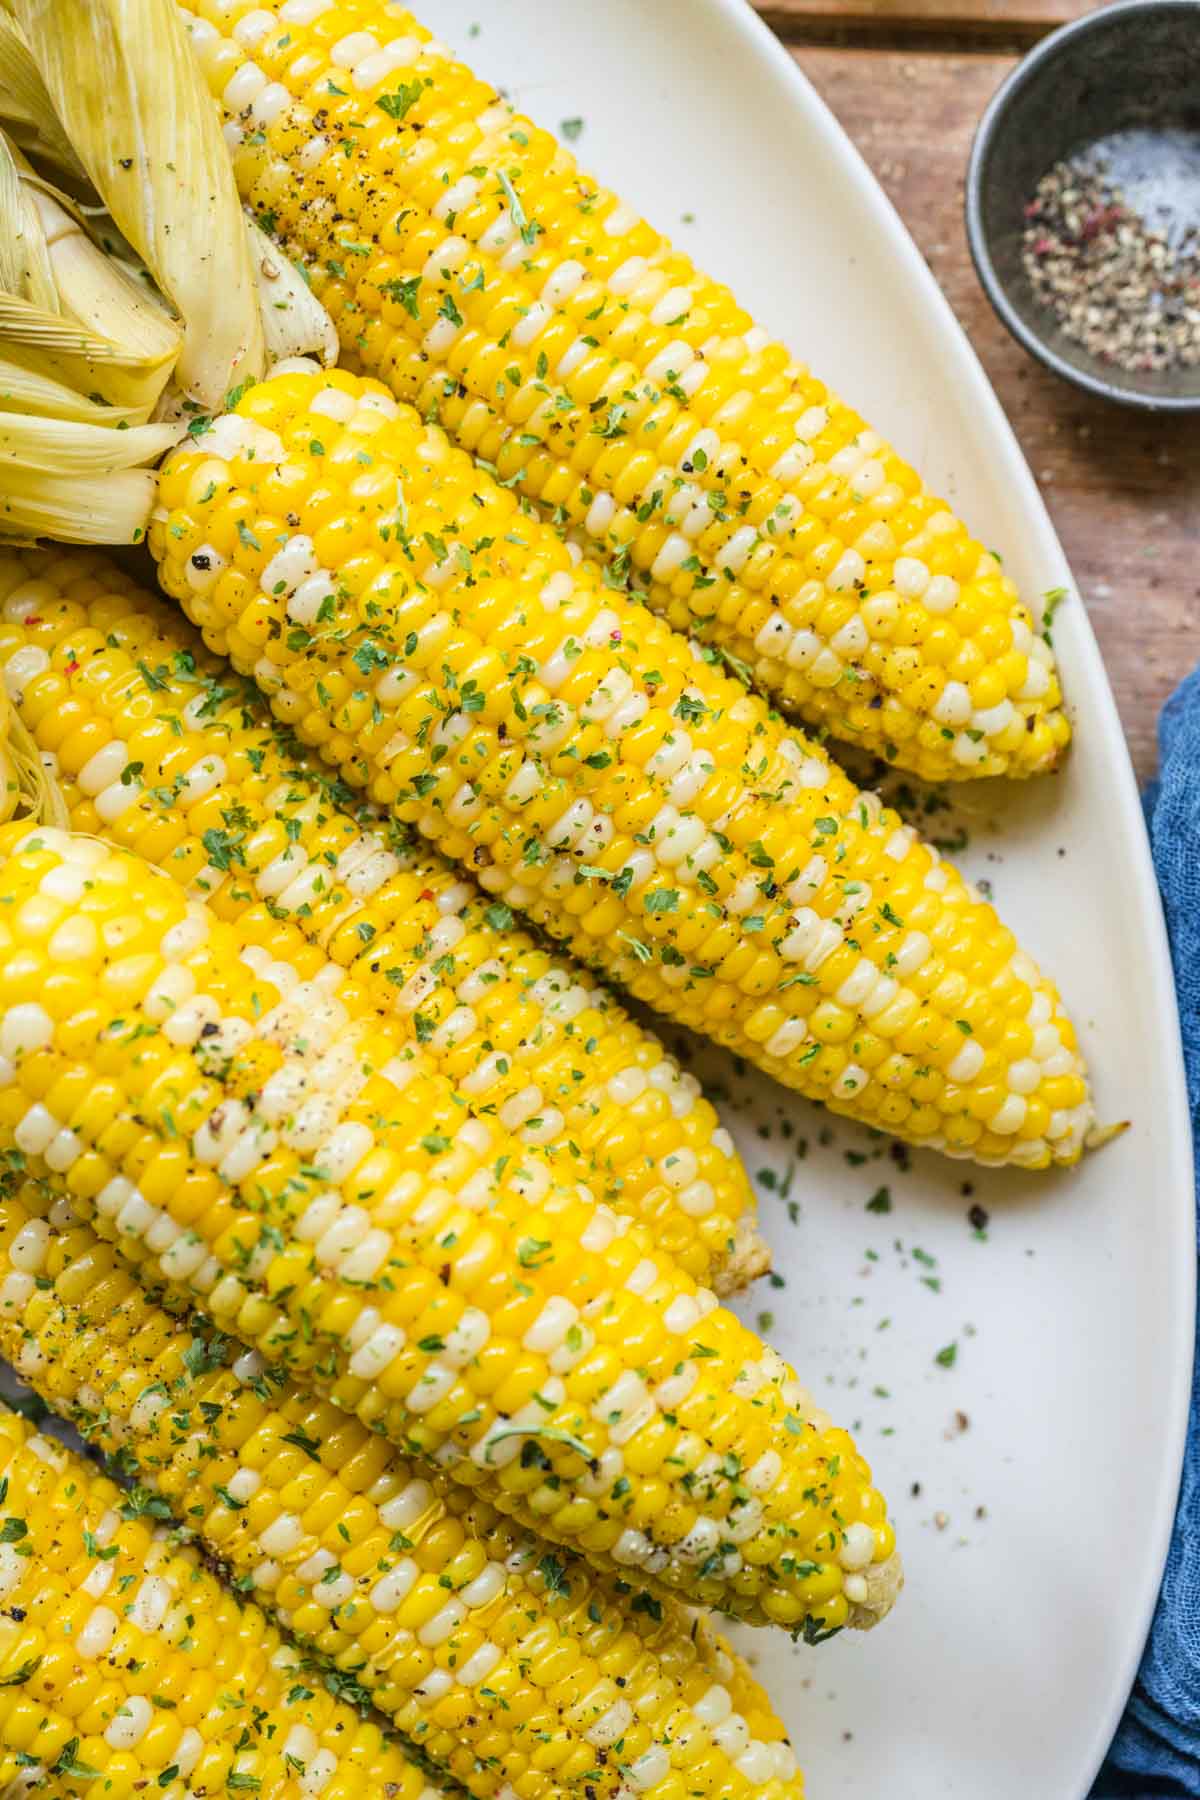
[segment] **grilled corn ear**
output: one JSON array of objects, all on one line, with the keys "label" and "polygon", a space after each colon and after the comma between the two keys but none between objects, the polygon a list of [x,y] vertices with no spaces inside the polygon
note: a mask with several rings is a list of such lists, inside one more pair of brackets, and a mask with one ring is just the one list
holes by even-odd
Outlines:
[{"label": "grilled corn ear", "polygon": [[208,432],[167,459],[150,540],[163,582],[216,647],[261,684],[275,711],[348,780],[426,835],[481,882],[653,1006],[749,1058],[774,1077],[866,1123],[950,1153],[1035,1168],[1078,1160],[1093,1118],[1084,1069],[1056,992],[977,893],[908,827],[660,620],[607,588],[505,490],[377,384],[340,371],[280,375],[254,388]]}]

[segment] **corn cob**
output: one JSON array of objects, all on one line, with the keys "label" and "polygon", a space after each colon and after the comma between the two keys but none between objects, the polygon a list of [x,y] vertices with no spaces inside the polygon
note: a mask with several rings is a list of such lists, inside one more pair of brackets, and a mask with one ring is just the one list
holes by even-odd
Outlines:
[{"label": "corn cob", "polygon": [[246,1791],[264,1800],[385,1800],[436,1800],[436,1789],[373,1720],[303,1679],[300,1659],[256,1608],[236,1599],[157,1523],[157,1511],[143,1512],[139,1494],[128,1495],[81,1457],[37,1433],[6,1408],[0,1411],[0,1472],[5,1520],[0,1556],[0,1781],[6,1794],[30,1792],[124,1800],[151,1790],[169,1800]]},{"label": "corn cob", "polygon": [[[147,1300],[112,1248],[27,1181],[0,1205],[0,1348],[41,1396],[170,1505],[208,1551],[300,1641],[385,1713],[430,1764],[485,1800],[501,1792],[546,1800],[562,1795],[739,1800],[799,1800],[803,1789],[780,1725],[725,1647],[696,1645],[679,1610],[647,1600],[626,1609],[576,1561],[553,1556],[447,1477],[408,1464],[377,1436],[218,1338]],[[749,1687],[749,1708],[763,1739],[731,1705],[729,1681]]]},{"label": "corn cob", "polygon": [[[443,1132],[389,1033],[332,964],[303,981],[294,967],[271,960],[156,871],[91,839],[9,825],[0,836],[0,1148],[29,1159],[146,1273],[188,1284],[206,1315],[269,1358],[301,1373],[410,1453],[432,1458],[529,1528],[661,1589],[813,1636],[846,1623],[868,1623],[888,1608],[899,1580],[885,1507],[848,1435],[831,1427],[781,1359],[658,1252],[651,1235],[576,1188],[555,1183],[546,1161],[475,1119]],[[856,1572],[867,1586],[861,1604],[845,1588]]]},{"label": "corn cob", "polygon": [[929,778],[1034,773],[1053,766],[1069,737],[1052,653],[1001,567],[887,443],[630,208],[578,171],[572,156],[459,63],[400,7],[378,0],[187,0],[183,9],[211,89],[224,108],[239,189],[262,223],[305,262],[349,355],[596,547],[618,583],[632,575],[657,611],[743,664],[764,689],[805,718]]},{"label": "corn cob", "polygon": [[246,393],[235,411],[165,463],[150,543],[163,580],[214,646],[260,682],[277,713],[355,784],[473,870],[483,884],[658,1009],[725,1044],[783,1082],[869,1124],[956,1154],[1032,1167],[1077,1160],[1093,1119],[1083,1068],[1057,994],[979,896],[908,828],[660,621],[602,586],[547,527],[521,516],[517,500],[375,384],[341,371],[283,374]]},{"label": "corn cob", "polygon": [[496,1119],[527,1145],[541,1145],[618,1209],[641,1219],[693,1278],[727,1291],[764,1269],[768,1255],[754,1228],[753,1192],[730,1140],[699,1087],[602,989],[583,984],[519,930],[503,903],[489,902],[430,851],[414,852],[400,831],[349,813],[355,796],[307,762],[252,687],[211,658],[175,611],[153,600],[101,556],[26,553],[0,558],[0,658],[17,703],[17,717],[54,762],[74,829],[102,835],[156,863],[275,957],[295,956],[298,930],[352,975],[381,1011],[403,1024],[424,1071],[449,1080],[475,1115]]}]

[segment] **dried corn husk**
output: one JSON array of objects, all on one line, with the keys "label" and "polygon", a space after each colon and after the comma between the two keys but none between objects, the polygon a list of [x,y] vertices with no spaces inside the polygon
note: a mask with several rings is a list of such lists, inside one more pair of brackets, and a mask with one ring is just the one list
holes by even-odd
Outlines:
[{"label": "dried corn husk", "polygon": [[[93,418],[105,405],[114,409],[112,424],[143,424],[157,404],[181,350],[182,331],[156,296],[98,247],[84,228],[82,216],[69,197],[51,192],[17,148],[0,131],[0,358],[8,380],[0,384],[0,404],[30,413],[43,401],[54,416]],[[74,407],[65,400],[64,390],[77,398]]]},{"label": "dried corn husk", "polygon": [[56,311],[58,307],[57,291],[49,249],[33,196],[26,185],[15,154],[4,135],[0,132],[0,230],[0,291],[25,301],[39,309]]},{"label": "dried corn husk", "polygon": [[[44,187],[19,150],[0,134],[0,306],[0,538],[29,542],[45,534],[69,541],[120,543],[141,538],[154,496],[153,465],[179,434],[173,426],[147,423],[178,358],[184,335],[158,299],[93,242],[72,202]],[[29,771],[10,742],[3,791],[15,769],[19,786],[28,789]]]},{"label": "dried corn husk", "polygon": [[59,785],[44,763],[32,737],[18,716],[10,711],[5,737],[0,740],[0,822],[5,822],[20,812],[42,823],[65,829],[70,829],[69,813]]},{"label": "dried corn husk", "polygon": [[66,476],[94,476],[157,462],[181,436],[180,428],[168,423],[143,424],[123,431],[105,426],[0,411],[0,465],[18,464]]},{"label": "dried corn husk", "polygon": [[146,355],[138,349],[92,332],[69,316],[47,312],[0,294],[0,342],[4,360],[33,378],[71,388],[77,395],[114,408],[114,422],[144,422],[153,411],[171,368],[171,354]]},{"label": "dried corn husk", "polygon": [[[191,419],[220,405],[232,381],[260,373],[264,365],[305,355],[336,361],[337,333],[299,271],[236,203],[225,144],[168,0],[0,0],[13,17],[0,23],[0,125],[0,225],[0,540],[31,541],[44,536],[79,542],[137,542],[144,534],[155,491],[153,466]],[[191,133],[182,117],[190,106],[203,125]],[[248,291],[254,320],[248,329],[243,302]],[[197,182],[208,191],[208,203],[196,206]],[[191,264],[180,254],[185,244],[197,247]]]},{"label": "dried corn husk", "polygon": [[88,424],[120,428],[143,423],[147,415],[147,408],[105,403],[90,398],[68,383],[0,354],[0,410],[24,413],[49,418],[73,419]]},{"label": "dried corn husk", "polygon": [[20,811],[42,822],[69,829],[69,818],[64,798],[54,776],[47,767],[29,731],[13,708],[4,684],[0,680],[0,823],[6,822]]}]

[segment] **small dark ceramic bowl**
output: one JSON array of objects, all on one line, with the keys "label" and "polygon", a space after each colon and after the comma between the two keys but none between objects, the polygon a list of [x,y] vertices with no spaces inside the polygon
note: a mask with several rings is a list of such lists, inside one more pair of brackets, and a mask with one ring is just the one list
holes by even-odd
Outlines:
[{"label": "small dark ceramic bowl", "polygon": [[1059,161],[1076,155],[1118,132],[1137,132],[1137,180],[1150,183],[1157,203],[1165,203],[1179,222],[1200,225],[1200,0],[1119,0],[1051,34],[1017,66],[990,103],[976,134],[966,180],[966,218],[969,243],[980,280],[1003,323],[1024,347],[1058,374],[1097,395],[1150,410],[1182,412],[1200,410],[1200,367],[1133,373],[1099,359],[1064,335],[1051,312],[1036,302],[1020,258],[1025,208],[1042,176]]}]

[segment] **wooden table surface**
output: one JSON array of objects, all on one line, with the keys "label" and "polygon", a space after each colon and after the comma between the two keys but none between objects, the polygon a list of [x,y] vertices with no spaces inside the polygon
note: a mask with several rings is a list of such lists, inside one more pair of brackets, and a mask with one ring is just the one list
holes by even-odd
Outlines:
[{"label": "wooden table surface", "polygon": [[1200,416],[1159,418],[1133,413],[1091,398],[1041,368],[1006,334],[981,290],[970,261],[962,215],[963,182],[972,133],[988,99],[1021,54],[1056,25],[1096,8],[1086,0],[756,0],[762,12],[855,141],[901,215],[964,326],[1012,422],[1052,514],[1102,647],[1139,777],[1144,779],[1155,768],[1155,719],[1167,693],[1200,656]]}]

